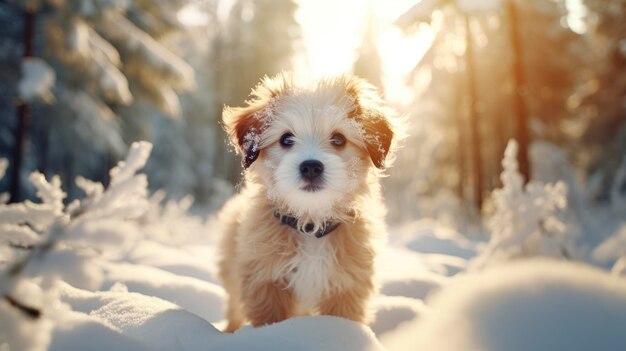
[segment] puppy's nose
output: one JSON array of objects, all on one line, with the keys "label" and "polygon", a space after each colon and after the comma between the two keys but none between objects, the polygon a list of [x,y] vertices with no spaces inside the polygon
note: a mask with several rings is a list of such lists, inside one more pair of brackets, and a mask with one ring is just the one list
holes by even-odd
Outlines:
[{"label": "puppy's nose", "polygon": [[313,180],[319,177],[323,173],[324,167],[320,161],[316,160],[306,160],[301,163],[299,168],[302,177],[309,180]]}]

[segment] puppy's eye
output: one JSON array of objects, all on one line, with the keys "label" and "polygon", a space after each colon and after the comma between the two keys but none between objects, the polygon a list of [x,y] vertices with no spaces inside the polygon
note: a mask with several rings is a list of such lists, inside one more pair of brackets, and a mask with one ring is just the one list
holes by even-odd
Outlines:
[{"label": "puppy's eye", "polygon": [[291,133],[286,133],[281,136],[280,141],[281,146],[286,147],[291,147],[294,143],[294,135]]},{"label": "puppy's eye", "polygon": [[330,141],[332,145],[337,146],[337,147],[342,146],[346,143],[346,139],[345,136],[340,133],[334,133],[332,136]]}]

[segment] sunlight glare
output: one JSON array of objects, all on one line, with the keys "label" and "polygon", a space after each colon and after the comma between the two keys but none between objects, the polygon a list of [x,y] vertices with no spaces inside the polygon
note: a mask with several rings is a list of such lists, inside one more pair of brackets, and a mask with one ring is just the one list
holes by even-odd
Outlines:
[{"label": "sunlight glare", "polygon": [[412,71],[431,45],[434,35],[432,31],[429,27],[423,27],[416,35],[407,36],[400,30],[394,27],[390,27],[379,35],[378,40],[378,48],[383,64],[383,69],[386,99],[401,105],[407,105],[412,99],[414,95],[413,89],[406,84],[405,77]]},{"label": "sunlight glare", "polygon": [[202,26],[207,24],[208,20],[208,16],[204,12],[200,10],[196,4],[190,2],[177,12],[177,17],[178,21],[187,26]]},{"label": "sunlight glare", "polygon": [[306,52],[297,54],[295,64],[298,74],[307,78],[313,78],[352,71],[357,52],[363,40],[362,36],[367,24],[368,16],[373,16],[374,26],[379,31],[376,40],[382,62],[383,81],[386,96],[389,100],[403,104],[410,100],[412,95],[410,88],[406,86],[405,77],[419,61],[432,42],[432,32],[427,26],[418,31],[415,35],[407,36],[399,29],[392,25],[394,21],[414,4],[415,0],[398,0],[394,1],[374,0],[369,1],[351,0],[342,1],[324,0],[298,0],[299,9],[295,17],[301,25]]},{"label": "sunlight glare", "polygon": [[587,25],[585,19],[587,15],[587,9],[585,5],[582,0],[566,0],[565,3],[568,12],[567,19],[567,23],[571,30],[579,34],[584,34],[587,30]]},{"label": "sunlight glare", "polygon": [[354,60],[356,51],[361,41],[361,30],[367,7],[362,5],[366,2],[355,0],[342,1],[326,0],[310,1],[300,0],[296,17],[301,26],[303,39],[307,52],[297,58],[296,66],[299,74],[306,77],[315,79],[325,75],[337,74],[350,71]]}]

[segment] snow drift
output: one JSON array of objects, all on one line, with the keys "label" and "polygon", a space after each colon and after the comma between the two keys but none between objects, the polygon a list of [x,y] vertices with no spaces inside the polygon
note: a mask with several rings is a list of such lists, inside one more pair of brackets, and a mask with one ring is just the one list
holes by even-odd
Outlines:
[{"label": "snow drift", "polygon": [[457,283],[449,285],[431,300],[432,312],[423,319],[408,324],[388,335],[383,341],[391,350],[506,350],[510,351],[545,350],[617,350],[626,345],[626,334],[623,329],[626,324],[626,281],[618,279],[603,271],[580,264],[535,259],[527,261],[522,261],[461,278]]}]

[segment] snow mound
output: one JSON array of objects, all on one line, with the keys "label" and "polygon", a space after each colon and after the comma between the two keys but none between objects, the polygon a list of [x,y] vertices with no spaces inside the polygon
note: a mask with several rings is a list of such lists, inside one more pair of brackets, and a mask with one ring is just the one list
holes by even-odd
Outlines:
[{"label": "snow mound", "polygon": [[321,350],[330,351],[361,350],[365,351],[384,350],[384,347],[380,344],[371,330],[365,326],[342,318],[329,316],[318,316],[314,317],[299,317],[293,318],[261,328],[245,328],[232,335],[224,334],[221,338],[217,338],[212,344],[215,350],[247,350],[266,351],[285,350],[316,351]]},{"label": "snow mound", "polygon": [[169,302],[160,299],[126,291],[124,285],[117,285],[109,291],[95,293],[74,288],[62,282],[59,289],[62,301],[70,306],[73,311],[57,316],[56,330],[53,334],[52,350],[64,350],[81,349],[95,342],[94,349],[137,350],[243,350],[335,350],[384,350],[370,329],[362,325],[342,318],[323,316],[294,318],[268,326],[259,328],[246,327],[234,334],[222,334],[211,324],[199,317]]},{"label": "snow mound", "polygon": [[380,296],[375,299],[372,306],[376,312],[374,320],[370,325],[371,328],[378,337],[393,330],[403,323],[414,320],[429,312],[428,307],[420,300],[410,298],[401,296]]},{"label": "snow mound", "polygon": [[225,293],[222,287],[196,278],[181,276],[154,267],[128,264],[124,263],[107,263],[103,265],[106,275],[104,282],[105,287],[110,287],[118,283],[124,284],[130,291],[139,293],[149,296],[155,296],[179,305],[187,310],[192,311],[209,322],[219,322],[224,314]]},{"label": "snow mound", "polygon": [[57,323],[58,328],[53,335],[53,346],[57,344],[59,350],[68,345],[75,345],[81,348],[92,344],[93,340],[106,340],[107,349],[124,350],[200,350],[202,345],[211,345],[209,338],[219,335],[218,331],[209,323],[198,316],[183,310],[175,304],[156,298],[126,291],[122,285],[117,285],[110,291],[92,293],[72,287],[66,284],[61,284],[60,292],[62,301],[70,305],[73,310],[88,315],[74,319],[73,328],[65,328],[66,323]]},{"label": "snow mound", "polygon": [[423,319],[408,324],[387,335],[382,341],[392,350],[509,350],[617,350],[626,345],[626,334],[623,329],[626,324],[626,281],[618,279],[600,270],[579,264],[536,259],[506,265],[460,279],[446,288],[431,301],[432,312]]}]

